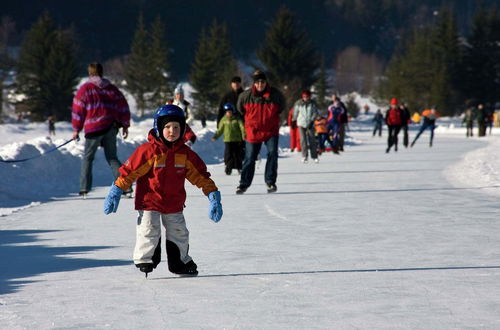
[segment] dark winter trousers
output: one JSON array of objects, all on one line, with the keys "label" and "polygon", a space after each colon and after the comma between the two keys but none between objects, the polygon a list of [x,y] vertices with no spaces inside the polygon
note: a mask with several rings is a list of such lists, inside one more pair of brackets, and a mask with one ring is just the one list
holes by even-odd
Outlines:
[{"label": "dark winter trousers", "polygon": [[230,173],[233,169],[242,170],[242,142],[225,142],[224,158],[224,162],[226,167],[226,173]]},{"label": "dark winter trousers", "polygon": [[395,149],[395,151],[397,151],[398,143],[398,135],[400,131],[401,127],[400,125],[388,125],[388,144],[387,151],[388,153],[393,145],[394,145]]},{"label": "dark winter trousers", "polygon": [[473,123],[469,122],[470,123],[466,123],[466,137],[472,137],[473,135]]},{"label": "dark winter trousers", "polygon": [[402,125],[402,127],[401,127],[404,134],[403,138],[403,145],[408,148],[409,142],[408,125],[406,124],[407,125]]},{"label": "dark winter trousers", "polygon": [[478,136],[481,137],[485,136],[486,134],[486,125],[484,124],[478,124]]},{"label": "dark winter trousers", "polygon": [[330,135],[329,137],[328,133],[318,133],[319,145],[319,150],[324,151],[326,146],[327,141],[328,143],[332,149],[333,150],[337,149],[336,148],[335,143],[332,142],[332,140],[330,140]]},{"label": "dark winter trousers", "polygon": [[345,132],[346,128],[346,124],[341,123],[339,128],[338,135],[338,150],[343,151],[344,151]]},{"label": "dark winter trousers", "polygon": [[302,155],[304,158],[308,158],[308,153],[310,153],[312,159],[316,159],[317,157],[317,151],[316,140],[314,134],[315,130],[313,127],[309,128],[299,127],[300,133],[300,143],[302,151]]},{"label": "dark winter trousers", "polygon": [[421,127],[418,133],[412,143],[412,147],[413,146],[422,133],[428,128],[430,129],[430,140],[429,145],[432,146],[434,133],[435,125],[433,124],[427,124],[424,122],[421,126]]},{"label": "dark winter trousers", "polygon": [[382,136],[382,123],[380,122],[376,122],[373,132],[373,136],[375,136],[378,130],[378,135],[381,136]]},{"label": "dark winter trousers", "polygon": [[[256,143],[252,143],[247,141],[245,145],[245,158],[243,162],[240,180],[240,187],[248,188],[251,185],[255,171],[255,162],[262,146],[262,142]],[[275,184],[277,179],[278,157],[278,147],[279,135],[276,135],[263,142],[266,146],[268,152],[265,170],[265,182],[268,184]]]},{"label": "dark winter trousers", "polygon": [[80,181],[80,191],[87,192],[91,190],[92,184],[92,166],[95,154],[99,146],[103,146],[106,160],[111,168],[115,180],[119,175],[119,170],[121,163],[117,157],[116,136],[118,132],[118,128],[112,127],[106,134],[95,137],[87,138],[85,140],[85,145],[81,168]]}]

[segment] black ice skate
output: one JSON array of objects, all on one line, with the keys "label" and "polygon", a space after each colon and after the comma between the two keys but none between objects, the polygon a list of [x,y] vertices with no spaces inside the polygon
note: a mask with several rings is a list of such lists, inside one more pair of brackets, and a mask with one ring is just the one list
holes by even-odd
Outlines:
[{"label": "black ice skate", "polygon": [[267,187],[267,192],[269,193],[273,193],[277,191],[277,186],[274,184],[268,184]]},{"label": "black ice skate", "polygon": [[198,275],[197,266],[192,260],[187,263],[177,268],[169,267],[169,270],[173,273],[182,276],[196,276]]},{"label": "black ice skate", "polygon": [[148,273],[152,272],[154,267],[152,263],[142,263],[140,264],[136,264],[136,267],[139,268],[140,271],[145,273],[145,276],[147,279]]},{"label": "black ice skate", "polygon": [[236,194],[240,195],[245,193],[247,189],[247,187],[239,186],[238,186],[236,190]]}]

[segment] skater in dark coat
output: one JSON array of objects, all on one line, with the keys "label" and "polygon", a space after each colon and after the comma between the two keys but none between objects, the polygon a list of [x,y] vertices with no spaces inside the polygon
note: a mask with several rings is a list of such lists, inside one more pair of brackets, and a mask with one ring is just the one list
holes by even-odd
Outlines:
[{"label": "skater in dark coat", "polygon": [[482,137],[486,135],[486,112],[483,104],[479,104],[477,107],[476,114],[476,118],[478,126],[478,137]]},{"label": "skater in dark coat", "polygon": [[401,112],[401,128],[403,132],[403,145],[408,148],[409,143],[408,124],[410,123],[411,119],[411,115],[408,109],[405,105],[401,104],[399,108],[400,108]]},{"label": "skater in dark coat", "polygon": [[381,137],[382,135],[382,128],[384,120],[384,117],[380,109],[378,109],[372,120],[375,124],[374,125],[373,135],[371,136],[375,136],[378,131],[378,136]]},{"label": "skater in dark coat", "polygon": [[139,213],[136,229],[136,242],[133,259],[136,267],[147,275],[161,262],[161,223],[166,228],[166,242],[168,266],[170,271],[175,274],[198,275],[197,266],[189,255],[189,236],[183,212],[186,200],[186,193],[184,186],[186,179],[202,190],[209,200],[209,218],[215,222],[219,221],[222,216],[221,196],[202,159],[184,143],[182,138],[186,124],[184,110],[174,105],[164,105],[155,111],[153,128],[149,133],[147,142],[139,146],[120,168],[120,175],[113,184],[104,203],[104,213],[108,214],[117,210],[121,195],[136,181],[136,187],[135,208]]},{"label": "skater in dark coat", "polygon": [[463,123],[466,127],[466,137],[473,137],[473,129],[475,117],[474,110],[471,108],[467,108],[464,114]]},{"label": "skater in dark coat", "polygon": [[[229,104],[236,105],[239,95],[244,91],[241,85],[241,78],[238,76],[236,76],[231,79],[231,90],[226,93],[221,99],[219,105],[218,113],[217,118],[217,126],[221,119],[225,116],[226,112],[223,105]],[[232,115],[243,117],[236,110]]]}]

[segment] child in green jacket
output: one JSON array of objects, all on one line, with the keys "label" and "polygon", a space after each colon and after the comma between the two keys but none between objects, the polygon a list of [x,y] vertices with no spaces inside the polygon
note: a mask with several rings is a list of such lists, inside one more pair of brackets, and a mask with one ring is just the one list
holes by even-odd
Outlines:
[{"label": "child in green jacket", "polygon": [[225,115],[219,122],[217,131],[211,141],[215,141],[222,135],[224,135],[224,141],[225,147],[224,154],[225,172],[227,175],[231,175],[233,169],[237,169],[240,173],[242,166],[243,141],[245,138],[245,133],[243,121],[238,116],[234,114],[234,107],[231,103],[224,104]]}]

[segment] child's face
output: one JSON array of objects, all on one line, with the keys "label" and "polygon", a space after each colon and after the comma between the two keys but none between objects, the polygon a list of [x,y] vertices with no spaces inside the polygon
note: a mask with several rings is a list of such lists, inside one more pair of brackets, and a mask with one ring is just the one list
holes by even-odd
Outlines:
[{"label": "child's face", "polygon": [[163,131],[163,135],[167,141],[171,142],[175,142],[180,136],[180,125],[178,122],[172,121],[173,122],[169,122],[164,126]]},{"label": "child's face", "polygon": [[232,115],[232,111],[226,111],[226,115],[227,117],[231,117]]}]

